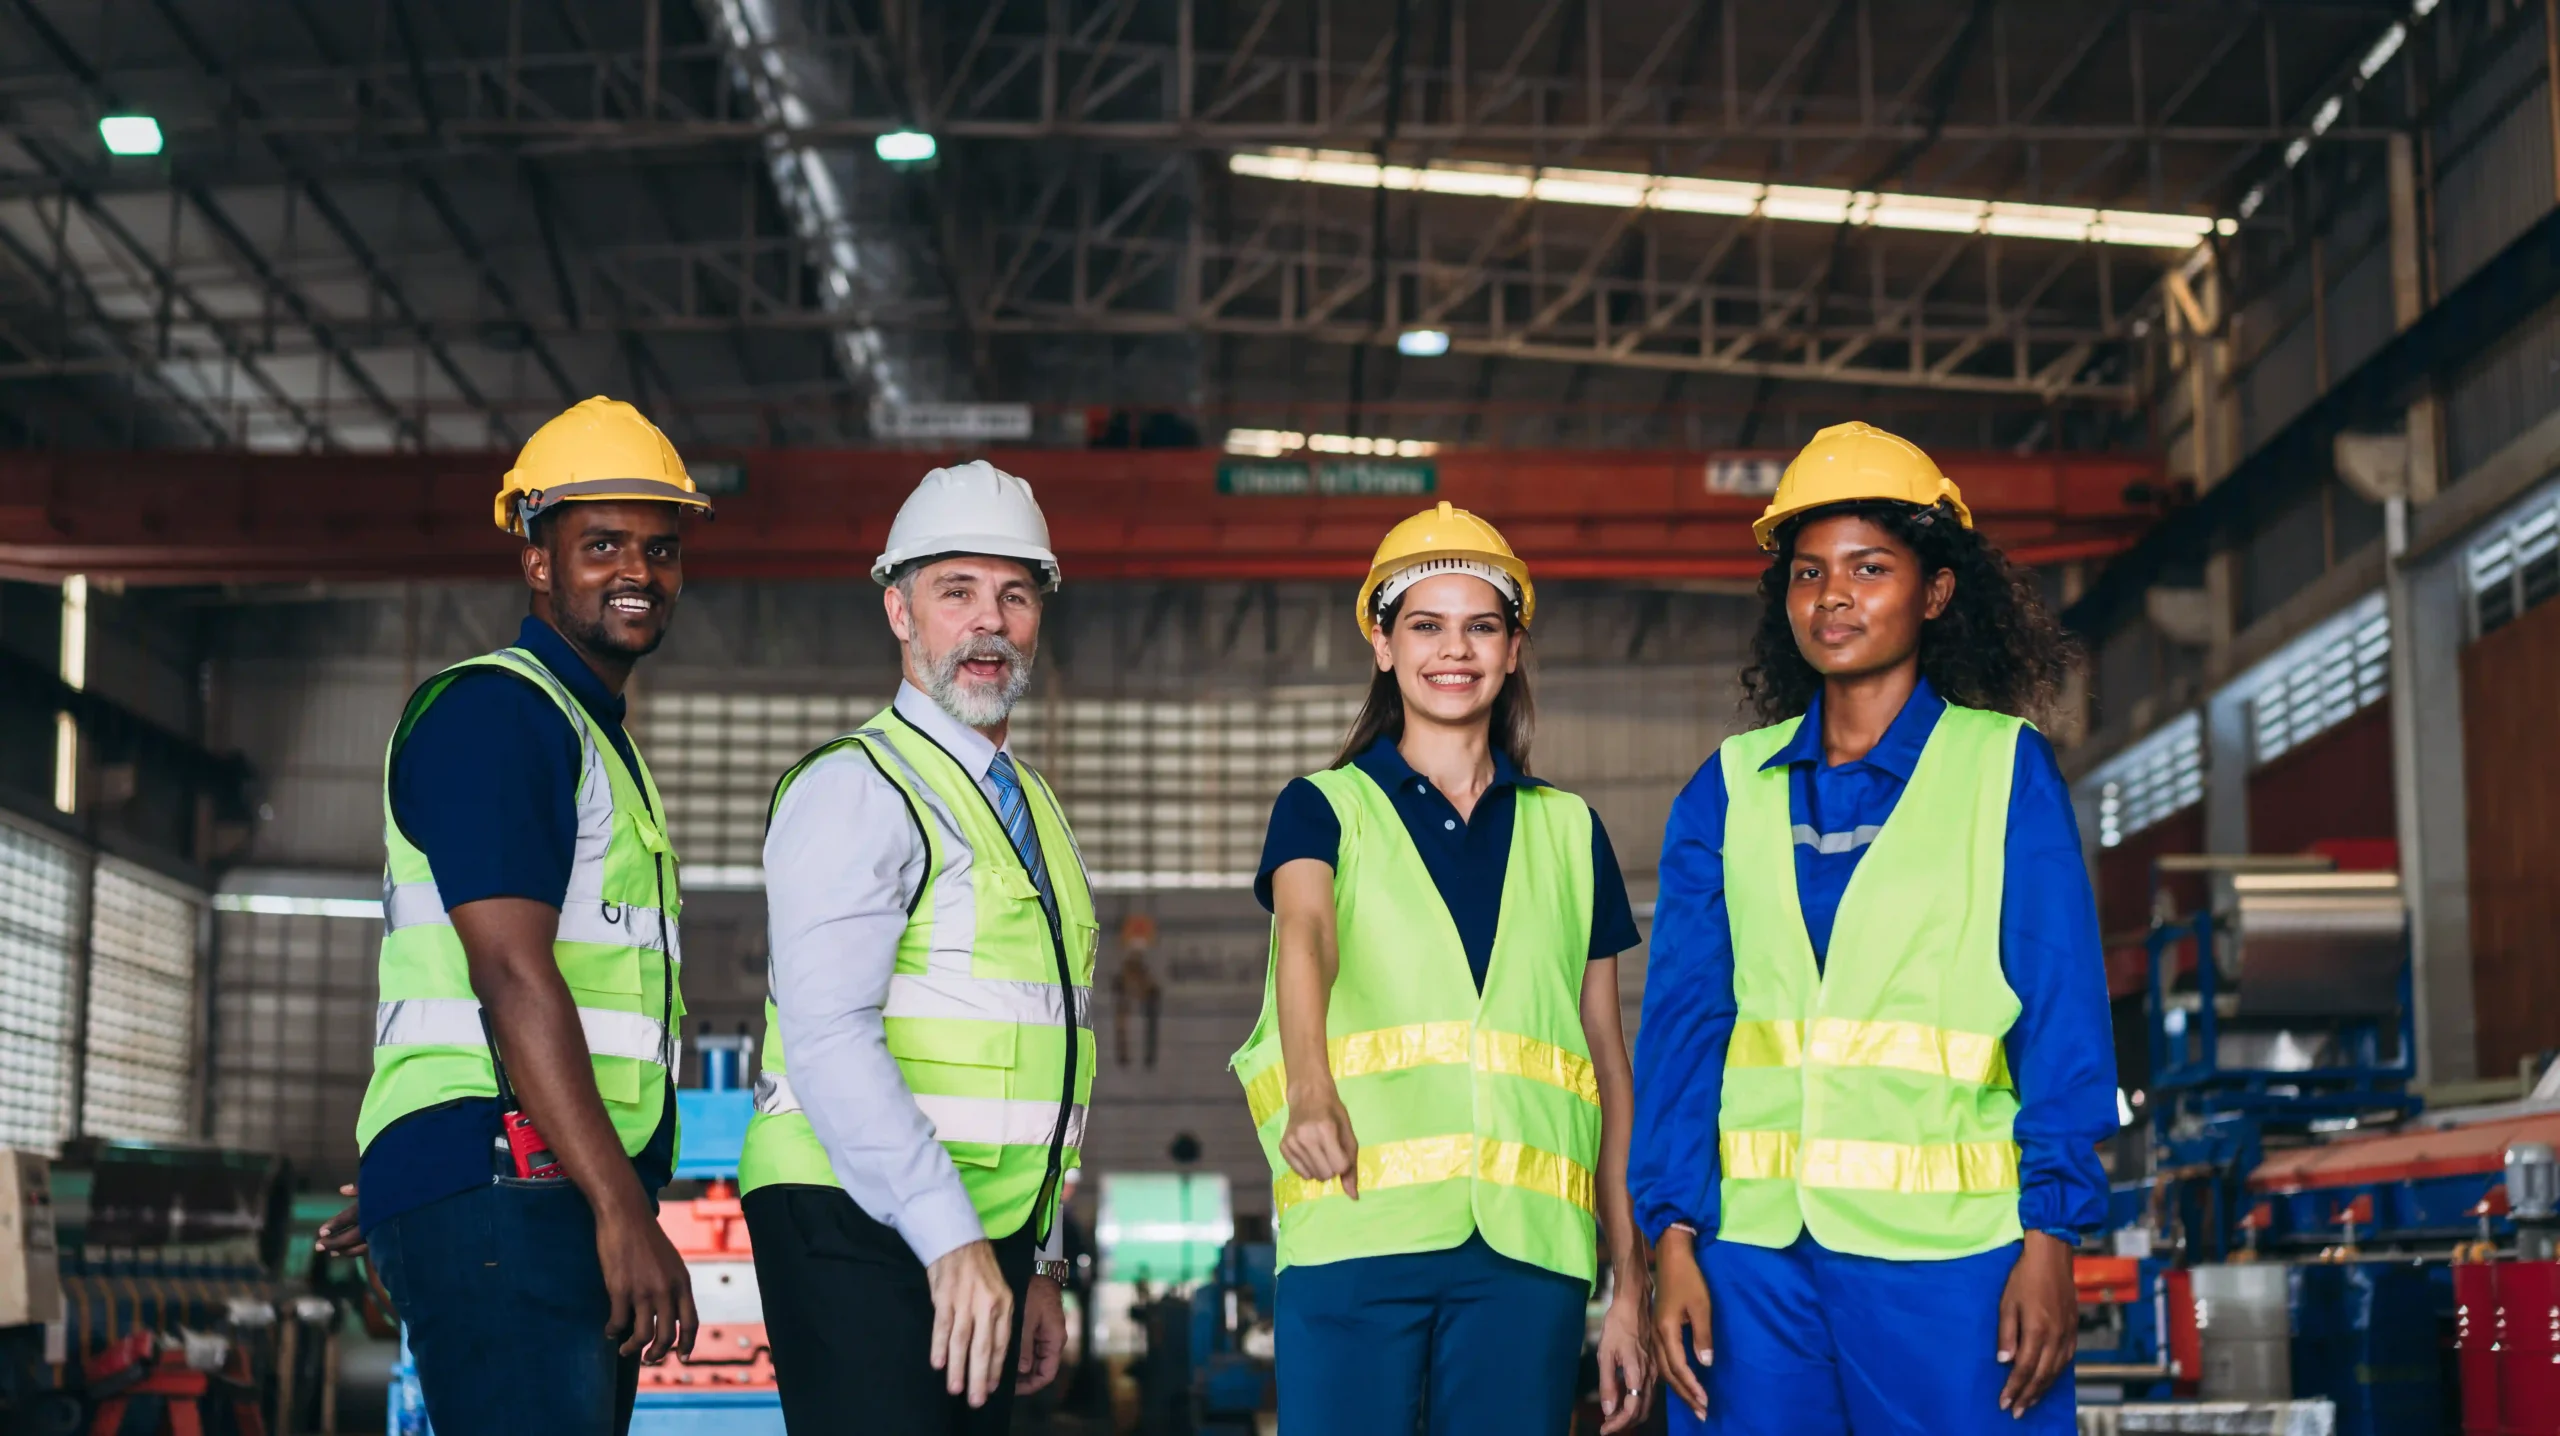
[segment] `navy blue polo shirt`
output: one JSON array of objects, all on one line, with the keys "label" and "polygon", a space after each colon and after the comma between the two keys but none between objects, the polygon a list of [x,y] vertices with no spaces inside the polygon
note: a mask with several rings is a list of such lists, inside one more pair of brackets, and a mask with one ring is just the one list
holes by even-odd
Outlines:
[{"label": "navy blue polo shirt", "polygon": [[[1494,778],[1468,818],[1460,818],[1453,804],[1405,760],[1393,741],[1382,736],[1352,762],[1392,799],[1458,931],[1479,992],[1491,960],[1515,823],[1518,789],[1550,785],[1523,773],[1499,750],[1493,754]],[[1324,794],[1307,778],[1292,780],[1275,803],[1255,884],[1257,899],[1270,911],[1272,874],[1285,862],[1310,857],[1337,866],[1341,832],[1338,818]],[[1593,873],[1591,960],[1612,957],[1640,943],[1618,861],[1597,812],[1592,815]]]},{"label": "navy blue polo shirt", "polygon": [[[498,669],[479,668],[456,677],[418,719],[394,759],[390,777],[391,813],[407,840],[426,856],[447,910],[479,899],[517,896],[557,907],[564,901],[575,855],[580,749],[576,731],[550,697],[528,680]],[[367,1233],[382,1220],[486,1183],[506,1166],[499,1107],[494,1099],[472,1097],[424,1109],[392,1122],[365,1148],[359,1172],[360,1225]],[[522,622],[515,646],[533,654],[554,674],[636,774],[638,763],[622,726],[626,705],[549,624],[530,615]],[[671,1179],[675,1106],[670,1099],[656,1133],[634,1162],[644,1190],[654,1193]]]}]

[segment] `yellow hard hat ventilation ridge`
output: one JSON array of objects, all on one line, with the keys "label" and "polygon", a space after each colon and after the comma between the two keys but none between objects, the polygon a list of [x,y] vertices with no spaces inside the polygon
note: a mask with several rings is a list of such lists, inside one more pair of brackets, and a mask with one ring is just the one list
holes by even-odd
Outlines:
[{"label": "yellow hard hat ventilation ridge", "polygon": [[1533,620],[1536,594],[1527,569],[1495,526],[1445,500],[1398,523],[1381,540],[1370,570],[1357,595],[1355,616],[1364,639],[1374,634],[1376,598],[1381,586],[1399,573],[1428,562],[1455,560],[1482,564],[1507,577],[1516,585],[1520,623],[1525,627]]},{"label": "yellow hard hat ventilation ridge", "polygon": [[580,402],[544,424],[529,437],[494,500],[494,520],[503,530],[522,537],[527,521],[563,501],[656,501],[710,512],[713,506],[699,491],[670,440],[632,404],[597,395]]},{"label": "yellow hard hat ventilation ridge", "polygon": [[1866,500],[1888,500],[1926,508],[1945,500],[1967,529],[1974,525],[1959,489],[1920,448],[1901,437],[1862,422],[1853,421],[1822,428],[1785,469],[1769,505],[1753,525],[1753,536],[1763,550],[1775,551],[1777,529],[1791,517],[1829,505]]}]

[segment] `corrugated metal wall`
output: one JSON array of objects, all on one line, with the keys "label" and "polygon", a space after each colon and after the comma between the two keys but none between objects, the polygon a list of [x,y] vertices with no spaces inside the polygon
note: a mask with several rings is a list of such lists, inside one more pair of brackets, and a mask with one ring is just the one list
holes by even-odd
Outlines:
[{"label": "corrugated metal wall", "polygon": [[2536,19],[2495,59],[2479,80],[2452,93],[2433,138],[2436,170],[2436,254],[2439,292],[2449,292],[2551,208],[2554,200],[2553,163],[2541,23]]},{"label": "corrugated metal wall", "polygon": [[2325,839],[2396,838],[2389,705],[2378,702],[2262,766],[2250,775],[2247,786],[2250,851],[2266,853],[2298,853]]},{"label": "corrugated metal wall", "polygon": [[2450,388],[2446,404],[2450,474],[2457,479],[2488,459],[2509,442],[2560,408],[2560,305],[2552,305],[2533,317],[2486,357],[2462,374]]},{"label": "corrugated metal wall", "polygon": [[2545,603],[2466,647],[2461,659],[2468,870],[2478,1070],[2484,1077],[2514,1072],[2518,1059],[2560,1045],[2560,962],[2553,961],[2553,937],[2560,925],[2560,764],[2551,760],[2553,715],[2560,710],[2560,604]]}]

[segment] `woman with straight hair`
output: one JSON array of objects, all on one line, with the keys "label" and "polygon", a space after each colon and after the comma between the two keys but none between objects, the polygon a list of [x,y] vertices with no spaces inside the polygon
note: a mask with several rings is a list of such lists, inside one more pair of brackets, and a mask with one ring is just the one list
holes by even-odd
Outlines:
[{"label": "woman with straight hair", "polygon": [[1957,486],[1910,442],[1857,422],[1822,429],[1787,469],[1754,535],[1770,556],[1745,692],[1762,726],[1727,740],[1676,801],[1667,826],[1641,1033],[1631,1185],[1641,1227],[1658,1241],[1657,1357],[1675,1394],[1671,1427],[1741,1436],[1950,1436],[2075,1430],[2073,1247],[2105,1217],[2107,1190],[2094,1146],[2117,1130],[2112,1033],[2093,900],[2068,792],[2050,745],[2025,719],[2057,698],[2072,650],[2025,575],[1978,534]]},{"label": "woman with straight hair", "polygon": [[1532,701],[1521,659],[1536,600],[1527,569],[1493,526],[1444,502],[1390,530],[1357,597],[1356,618],[1377,664],[1372,689],[1334,766],[1290,783],[1274,806],[1256,889],[1275,921],[1261,1020],[1233,1063],[1271,1165],[1279,1268],[1275,1355],[1283,1436],[1441,1436],[1566,1431],[1577,1390],[1586,1308],[1604,1243],[1616,1286],[1598,1352],[1605,1431],[1625,1430],[1649,1410],[1646,1257],[1632,1230],[1623,1177],[1633,1086],[1620,1022],[1616,956],[1639,940],[1607,833],[1582,800],[1529,776]]}]

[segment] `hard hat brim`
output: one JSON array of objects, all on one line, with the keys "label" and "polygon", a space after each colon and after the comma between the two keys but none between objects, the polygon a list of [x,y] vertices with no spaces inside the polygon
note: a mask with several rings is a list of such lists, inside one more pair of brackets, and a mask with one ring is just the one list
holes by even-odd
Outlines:
[{"label": "hard hat brim", "polygon": [[[1916,510],[1931,508],[1935,504],[1921,504],[1890,495],[1873,495],[1860,497],[1826,497],[1781,508],[1774,501],[1752,525],[1753,536],[1759,548],[1770,554],[1777,553],[1777,531],[1791,519],[1822,509],[1867,502],[1900,503]],[[1973,516],[1951,481],[1943,481],[1938,501],[1951,505],[1963,527],[1974,528]]]},{"label": "hard hat brim", "polygon": [[1062,584],[1062,569],[1054,553],[1049,549],[994,535],[939,536],[930,546],[893,548],[879,555],[871,569],[872,580],[885,588],[892,583],[898,570],[911,562],[943,555],[978,555],[1006,559],[1036,566],[1042,576],[1042,592],[1054,591]]},{"label": "hard hat brim", "polygon": [[1520,588],[1519,618],[1525,628],[1534,616],[1535,590],[1526,564],[1515,555],[1482,549],[1434,548],[1373,566],[1359,589],[1355,616],[1364,639],[1375,636],[1374,596],[1381,585],[1394,574],[1419,563],[1439,559],[1464,559],[1484,563],[1509,575]]},{"label": "hard hat brim", "polygon": [[521,535],[524,517],[537,517],[562,503],[621,501],[668,502],[712,516],[717,512],[709,499],[696,491],[667,481],[633,477],[584,480],[538,489],[502,491],[498,499],[498,525],[509,533]]}]

